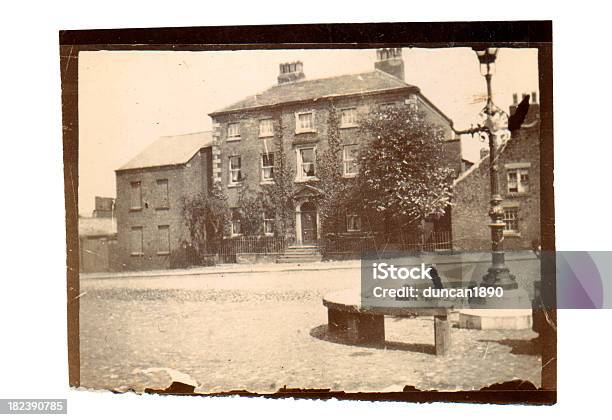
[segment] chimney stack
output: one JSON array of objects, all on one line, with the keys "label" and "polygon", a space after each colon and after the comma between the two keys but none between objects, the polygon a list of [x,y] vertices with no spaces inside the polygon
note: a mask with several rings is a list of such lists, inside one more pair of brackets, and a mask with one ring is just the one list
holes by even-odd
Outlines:
[{"label": "chimney stack", "polygon": [[[539,119],[540,115],[540,105],[538,102],[538,95],[535,91],[530,93],[532,94],[524,93],[520,94],[521,98],[529,97],[530,99],[529,109],[523,124],[528,124],[533,122]],[[516,111],[518,104],[518,100],[519,94],[514,92],[513,97],[513,104],[509,108],[509,115],[513,115]]]},{"label": "chimney stack", "polygon": [[114,205],[115,203],[115,199],[110,197],[103,197],[95,196],[95,208],[92,214],[93,218],[108,218],[112,217]]},{"label": "chimney stack", "polygon": [[303,71],[303,64],[300,60],[295,62],[287,63],[283,63],[279,65],[279,75],[277,80],[279,85],[293,82],[304,79],[305,75]]},{"label": "chimney stack", "polygon": [[402,48],[382,48],[376,50],[377,60],[375,63],[375,68],[385,72],[399,79],[404,80],[404,63],[402,57]]}]

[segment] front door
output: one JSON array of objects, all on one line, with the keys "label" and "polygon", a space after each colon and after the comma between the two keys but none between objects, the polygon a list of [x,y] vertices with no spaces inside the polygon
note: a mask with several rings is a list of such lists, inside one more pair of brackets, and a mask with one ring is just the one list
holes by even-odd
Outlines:
[{"label": "front door", "polygon": [[317,239],[317,228],[316,213],[316,209],[313,204],[307,202],[301,205],[301,224],[302,244],[315,244]]}]

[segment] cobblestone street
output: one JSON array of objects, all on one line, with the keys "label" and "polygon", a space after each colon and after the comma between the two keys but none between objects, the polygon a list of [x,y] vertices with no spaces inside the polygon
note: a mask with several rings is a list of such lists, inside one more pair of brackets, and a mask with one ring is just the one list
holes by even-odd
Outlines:
[{"label": "cobblestone street", "polygon": [[[263,393],[274,392],[281,388],[325,388],[348,391],[401,391],[407,384],[422,390],[471,390],[517,378],[540,386],[541,359],[532,340],[538,335],[530,330],[516,331],[482,331],[452,328],[453,347],[448,357],[433,356],[433,318],[385,318],[387,348],[360,347],[343,344],[326,335],[327,313],[320,300],[327,292],[359,286],[359,268],[316,271],[284,271],[269,273],[196,274],[192,275],[82,280],[80,304],[81,385],[88,388],[144,391],[144,387],[163,388],[170,384],[172,375],[186,375],[198,383],[196,392],[216,392],[234,390],[245,390]],[[524,269],[517,265],[514,272]]]}]

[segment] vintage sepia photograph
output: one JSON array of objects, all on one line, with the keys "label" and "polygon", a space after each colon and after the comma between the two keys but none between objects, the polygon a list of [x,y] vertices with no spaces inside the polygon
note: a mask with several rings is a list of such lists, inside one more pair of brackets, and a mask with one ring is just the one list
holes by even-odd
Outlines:
[{"label": "vintage sepia photograph", "polygon": [[555,403],[556,330],[554,306],[541,304],[554,288],[544,274],[542,250],[554,250],[554,217],[552,209],[552,151],[551,57],[552,44],[475,41],[458,43],[449,38],[447,43],[419,43],[295,44],[212,45],[206,39],[188,44],[62,44],[65,160],[75,211],[67,213],[67,229],[79,235],[69,253],[69,293],[76,303],[69,315],[71,385],[87,390],[198,395],[270,395],[377,399]]}]

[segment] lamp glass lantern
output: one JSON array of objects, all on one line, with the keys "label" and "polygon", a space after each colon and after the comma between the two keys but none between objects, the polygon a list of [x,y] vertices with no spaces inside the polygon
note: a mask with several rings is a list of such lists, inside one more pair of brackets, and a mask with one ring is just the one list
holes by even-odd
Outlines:
[{"label": "lamp glass lantern", "polygon": [[480,71],[483,76],[490,76],[495,73],[495,63],[497,56],[498,48],[490,47],[488,48],[481,48],[483,49],[473,48],[476,53],[480,64]]}]

